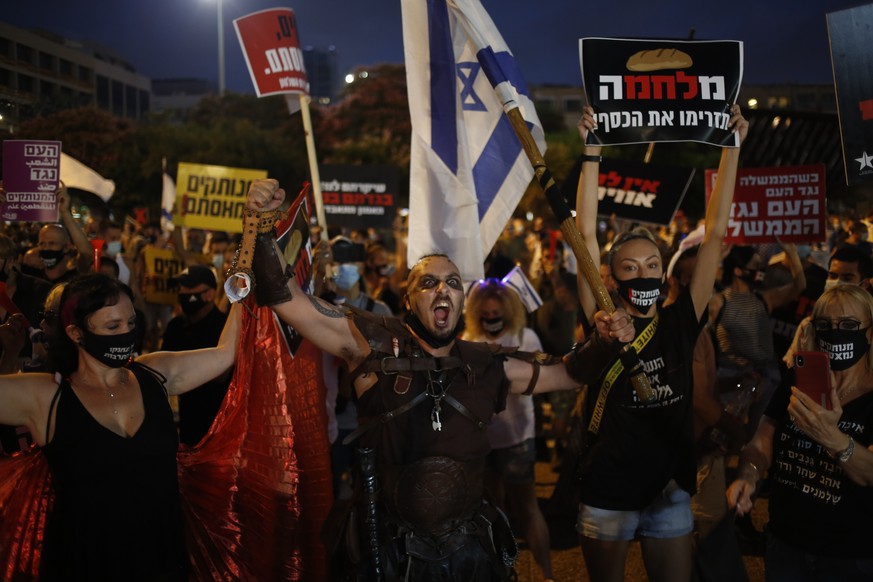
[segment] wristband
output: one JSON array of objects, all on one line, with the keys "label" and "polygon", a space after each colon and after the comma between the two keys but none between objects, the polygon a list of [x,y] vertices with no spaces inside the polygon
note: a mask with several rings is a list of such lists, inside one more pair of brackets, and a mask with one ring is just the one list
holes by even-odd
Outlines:
[{"label": "wristband", "polygon": [[753,463],[749,461],[746,461],[746,464],[752,468],[755,472],[756,476],[756,483],[760,478],[760,472],[757,466]]},{"label": "wristband", "polygon": [[841,462],[848,462],[851,458],[853,454],[854,450],[854,441],[850,435],[849,440],[847,447],[841,451],[835,451],[831,456]]},{"label": "wristband", "polygon": [[587,155],[583,154],[581,157],[582,162],[584,163],[589,162],[596,163],[600,163],[602,160],[602,156],[591,155]]}]

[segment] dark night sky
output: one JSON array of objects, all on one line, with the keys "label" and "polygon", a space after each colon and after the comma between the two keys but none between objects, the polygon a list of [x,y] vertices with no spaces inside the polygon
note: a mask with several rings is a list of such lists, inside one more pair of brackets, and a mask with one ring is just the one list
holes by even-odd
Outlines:
[{"label": "dark night sky", "polygon": [[[693,27],[696,39],[725,39],[745,41],[745,83],[832,83],[825,14],[866,3],[862,0],[673,0],[609,0],[589,3],[582,0],[483,0],[529,82],[580,85],[577,40],[585,36],[686,38]],[[0,20],[22,28],[42,28],[73,39],[90,39],[111,48],[143,74],[155,78],[194,77],[217,81],[217,31],[215,0],[4,0]],[[403,61],[400,0],[303,0],[286,6],[295,9],[302,44],[320,47],[337,46],[343,75],[354,66]],[[234,18],[262,9],[284,5],[276,0],[224,0],[227,88],[239,92],[253,92],[232,23]]]}]

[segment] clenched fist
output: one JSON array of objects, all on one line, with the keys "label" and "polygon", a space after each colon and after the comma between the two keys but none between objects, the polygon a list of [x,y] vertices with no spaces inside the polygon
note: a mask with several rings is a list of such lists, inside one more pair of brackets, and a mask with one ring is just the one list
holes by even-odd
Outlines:
[{"label": "clenched fist", "polygon": [[246,208],[250,210],[260,212],[271,211],[279,208],[285,198],[285,191],[279,185],[278,181],[274,179],[261,179],[252,181],[246,200]]}]

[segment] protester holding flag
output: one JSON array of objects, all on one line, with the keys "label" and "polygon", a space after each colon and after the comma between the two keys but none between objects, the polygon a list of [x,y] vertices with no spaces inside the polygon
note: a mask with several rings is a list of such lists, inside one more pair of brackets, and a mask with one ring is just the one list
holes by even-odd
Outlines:
[{"label": "protester holding flag", "polygon": [[[342,358],[348,366],[358,400],[359,428],[346,440],[376,452],[375,473],[364,476],[370,482],[379,481],[382,497],[368,496],[368,506],[360,508],[368,518],[363,560],[349,564],[351,569],[370,569],[378,578],[419,580],[509,580],[516,551],[514,539],[500,513],[483,498],[483,461],[490,448],[483,430],[492,416],[503,408],[507,394],[541,392],[578,387],[586,371],[596,370],[603,355],[587,349],[590,344],[568,356],[566,366],[557,359],[456,339],[464,327],[464,292],[459,268],[445,255],[424,256],[411,268],[404,305],[408,312],[403,320],[346,311],[302,293],[288,271],[273,237],[273,224],[269,214],[283,203],[285,193],[274,179],[253,181],[246,204],[259,232],[253,250],[242,248],[241,257],[253,252],[253,273],[258,302],[272,306],[280,318],[323,350]],[[604,345],[629,339],[633,331],[626,313],[621,310],[611,317],[600,311],[595,320]],[[341,518],[325,529],[341,540],[346,522]],[[347,562],[355,555],[350,548],[343,551]],[[568,369],[578,373],[574,381]]]},{"label": "protester holding flag", "polygon": [[[592,581],[622,581],[629,542],[639,535],[649,580],[657,581],[689,580],[692,572],[692,516],[689,497],[695,490],[696,467],[692,429],[693,351],[713,288],[722,243],[730,213],[739,156],[738,147],[724,147],[717,180],[706,214],[705,234],[689,286],[670,307],[660,308],[655,304],[664,283],[664,265],[657,242],[646,229],[635,229],[617,236],[609,251],[608,266],[618,289],[618,306],[627,310],[636,330],[634,344],[656,396],[653,402],[640,402],[619,359],[613,358],[604,374],[590,384],[584,412],[588,441],[581,463],[580,513],[578,523],[582,550]],[[601,256],[597,241],[597,214],[600,147],[586,146],[577,197],[577,222],[592,257]],[[729,127],[742,142],[749,128],[736,104],[731,109]],[[584,141],[597,127],[592,107],[586,107],[578,128]],[[589,321],[594,316],[595,298],[581,276],[582,304]]]}]

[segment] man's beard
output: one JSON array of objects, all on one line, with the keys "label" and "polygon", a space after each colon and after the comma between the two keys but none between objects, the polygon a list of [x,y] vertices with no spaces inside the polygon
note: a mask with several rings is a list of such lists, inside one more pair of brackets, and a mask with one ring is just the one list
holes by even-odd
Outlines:
[{"label": "man's beard", "polygon": [[440,334],[436,334],[426,328],[416,314],[410,312],[404,317],[404,321],[416,335],[433,348],[442,348],[452,343],[465,329],[465,320],[462,313],[452,330],[446,330]]}]

